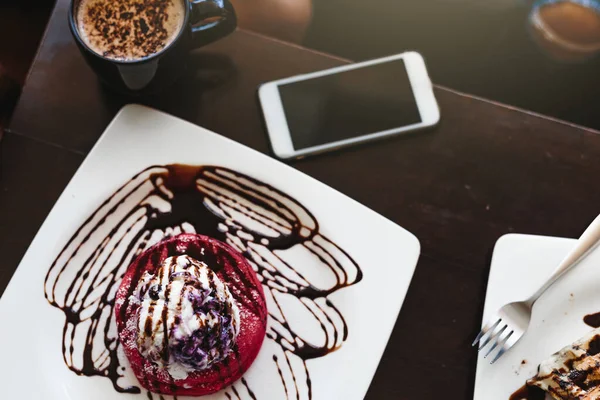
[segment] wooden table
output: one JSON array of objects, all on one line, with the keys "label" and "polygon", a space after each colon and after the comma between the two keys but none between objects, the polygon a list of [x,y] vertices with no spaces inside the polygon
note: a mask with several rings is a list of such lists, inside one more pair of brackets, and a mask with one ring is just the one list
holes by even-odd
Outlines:
[{"label": "wooden table", "polygon": [[[503,234],[514,232],[576,237],[600,211],[600,190],[597,183],[600,172],[600,135],[592,131],[443,89],[435,89],[442,112],[442,124],[433,132],[389,140],[292,163],[295,168],[319,179],[412,231],[421,241],[422,253],[414,278],[387,349],[369,391],[368,399],[464,399],[472,397],[476,355],[469,345],[480,325],[491,251],[496,240]],[[102,88],[84,62],[71,39],[66,22],[66,0],[59,0],[11,123],[2,143],[2,167],[0,203],[0,251],[3,261],[0,270],[0,294],[36,232],[66,184],[119,108],[129,101]],[[344,60],[239,30],[228,38],[194,54],[197,76],[154,99],[137,100],[215,131],[262,152],[269,152],[256,98],[256,88],[261,82],[338,65]]]}]

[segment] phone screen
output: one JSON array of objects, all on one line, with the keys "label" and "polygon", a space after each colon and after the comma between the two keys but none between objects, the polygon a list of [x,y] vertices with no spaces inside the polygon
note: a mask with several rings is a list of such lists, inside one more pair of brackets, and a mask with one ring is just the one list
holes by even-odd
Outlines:
[{"label": "phone screen", "polygon": [[294,149],[302,149],[423,122],[422,121],[403,59],[372,65],[302,81],[280,85],[279,90]]}]

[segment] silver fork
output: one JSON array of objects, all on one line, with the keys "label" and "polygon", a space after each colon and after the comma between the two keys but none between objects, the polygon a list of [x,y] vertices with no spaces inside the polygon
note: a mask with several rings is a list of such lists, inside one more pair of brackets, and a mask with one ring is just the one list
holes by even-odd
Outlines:
[{"label": "silver fork", "polygon": [[471,346],[475,346],[479,344],[478,351],[490,344],[491,346],[483,358],[487,358],[497,347],[499,349],[491,362],[492,365],[523,336],[530,323],[533,304],[537,301],[539,297],[563,275],[586,256],[593,249],[600,239],[600,214],[588,227],[580,237],[574,247],[562,261],[548,279],[534,294],[524,301],[514,302],[505,305],[497,311],[495,315],[488,319]]}]

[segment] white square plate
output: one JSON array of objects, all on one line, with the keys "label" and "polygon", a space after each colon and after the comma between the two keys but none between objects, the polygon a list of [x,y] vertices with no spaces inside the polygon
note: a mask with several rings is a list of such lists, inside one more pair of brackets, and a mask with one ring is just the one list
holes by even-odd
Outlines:
[{"label": "white square plate", "polygon": [[[169,185],[159,181],[172,172],[165,165],[180,164],[194,165],[208,180],[192,212],[213,223],[195,225],[197,233],[217,233],[235,247],[260,253],[263,260],[275,259],[272,269],[257,265],[258,257],[251,260],[263,281],[270,313],[267,332],[287,335],[291,343],[286,350],[274,340],[267,338],[257,359],[241,380],[209,399],[361,399],[365,395],[388,340],[407,291],[419,254],[419,242],[412,234],[351,199],[288,166],[202,128],[146,108],[134,105],[125,107],[113,121],[66,188],[33,241],[0,301],[0,341],[3,345],[0,365],[1,399],[159,399],[141,390],[140,394],[120,393],[113,387],[139,386],[114,340],[116,333],[111,303],[120,276],[136,252],[119,246],[132,242],[144,229],[154,232],[142,246],[147,247],[165,234],[192,229],[188,221],[179,221],[174,231],[154,222],[155,231],[147,227],[157,214],[187,216],[168,199]],[[310,298],[285,294],[281,287],[310,286],[319,287],[319,295]],[[270,244],[293,230],[298,222],[303,228],[286,248],[273,249]],[[298,355],[308,343],[320,351],[320,357],[303,359]],[[235,186],[241,203],[230,204],[227,198]],[[271,230],[266,222],[279,219],[284,224]],[[110,372],[120,375],[114,382],[101,374]],[[88,292],[69,289],[74,281],[74,287],[95,288]],[[266,214],[249,216],[248,210]],[[93,277],[106,278],[93,285]],[[275,320],[288,320],[287,328]],[[269,210],[284,211],[277,217]],[[124,218],[133,209],[133,219]],[[282,309],[274,306],[273,295]],[[302,279],[293,273],[294,269],[303,275]],[[138,210],[151,211],[141,216]]]},{"label": "white square plate", "polygon": [[[508,400],[511,394],[524,385],[526,380],[536,374],[538,365],[557,351],[577,340],[593,329],[583,322],[583,316],[600,312],[600,294],[598,290],[600,279],[600,251],[597,249],[553,285],[535,304],[530,327],[520,341],[493,365],[480,354],[478,360],[474,400]],[[483,317],[484,321],[504,304],[526,298],[542,284],[575,243],[574,239],[515,234],[509,234],[499,239],[493,253]]]}]

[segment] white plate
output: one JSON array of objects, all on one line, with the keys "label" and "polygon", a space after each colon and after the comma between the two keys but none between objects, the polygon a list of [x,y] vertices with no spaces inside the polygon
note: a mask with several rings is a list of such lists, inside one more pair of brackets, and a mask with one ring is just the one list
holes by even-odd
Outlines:
[{"label": "white plate", "polygon": [[[583,336],[593,329],[582,322],[585,315],[600,312],[600,297],[598,286],[600,279],[600,251],[597,249],[547,291],[535,304],[530,328],[518,343],[492,366],[480,353],[478,360],[474,398],[478,400],[507,400],[512,393],[523,385],[528,378],[536,375],[538,364],[557,351]],[[484,311],[484,320],[502,305],[515,300],[521,300],[527,297],[541,285],[575,243],[573,239],[514,234],[510,234],[499,239],[494,249]]]},{"label": "white plate", "polygon": [[[206,130],[175,118],[140,106],[127,106],[116,117],[68,185],[32,243],[0,301],[0,341],[2,348],[0,367],[0,397],[10,399],[152,399],[144,390],[139,394],[117,393],[110,379],[100,376],[81,376],[75,373],[83,364],[84,335],[89,331],[90,318],[103,322],[107,317],[91,317],[94,311],[111,299],[119,278],[92,292],[81,315],[85,322],[76,325],[72,356],[66,357],[72,371],[63,358],[62,344],[65,313],[46,299],[45,294],[59,306],[71,305],[75,311],[81,311],[81,304],[65,293],[88,257],[120,219],[115,217],[136,206],[139,199],[122,195],[151,172],[165,173],[162,166],[144,174],[116,195],[120,201],[101,204],[136,174],[152,165],[182,164],[219,166],[211,177],[230,179],[232,170],[259,180],[283,192],[248,182],[250,207],[256,210],[259,193],[282,201],[290,210],[289,219],[299,218],[307,227],[300,235],[315,234],[286,250],[271,251],[265,242],[231,230],[222,237],[241,248],[247,246],[267,257],[275,253],[305,275],[307,281],[322,289],[329,289],[339,282],[347,282],[344,286],[314,300],[281,294],[265,285],[270,313],[281,319],[270,296],[275,292],[287,321],[297,337],[319,348],[340,348],[323,356],[302,362],[295,351],[284,351],[274,340],[266,339],[258,358],[242,380],[210,398],[251,398],[248,387],[257,399],[359,399],[364,397],[390,335],[412,277],[419,253],[419,242],[412,234],[349,198],[309,177],[268,157]],[[96,370],[104,370],[109,359],[115,359],[126,368],[117,383],[120,387],[137,384],[121,354],[107,352],[102,329],[91,341]],[[253,229],[268,236],[264,224],[254,223],[230,210],[229,217],[214,217],[214,226],[205,227],[210,232],[236,221],[243,231]],[[219,213],[226,209],[226,204],[215,200],[211,205],[206,194],[198,202],[198,213],[206,213],[209,206]],[[106,259],[105,268],[118,268],[119,275],[128,262],[119,262],[118,251]],[[287,285],[300,279],[278,264],[278,272]],[[75,244],[86,242],[68,263],[66,257],[73,254],[74,245],[67,246],[65,254],[59,255],[73,234]],[[165,201],[158,202],[156,192],[149,202],[163,212],[174,207]],[[270,316],[268,329],[291,334]],[[114,206],[117,211],[100,223],[98,216]],[[79,280],[88,288],[94,271]],[[108,337],[115,337],[115,325],[110,321]],[[118,229],[107,246],[114,244],[113,240],[125,231]],[[98,226],[88,240],[84,240],[92,226]],[[314,218],[294,202],[292,198],[304,205]],[[310,252],[311,248],[325,257],[321,260]],[[109,294],[105,302],[95,302],[105,293]],[[56,262],[45,284],[46,276],[55,258]],[[364,277],[359,281],[358,268]],[[132,232],[141,230],[137,224]],[[57,276],[64,265],[65,272]],[[69,353],[69,339],[65,351]]]}]

